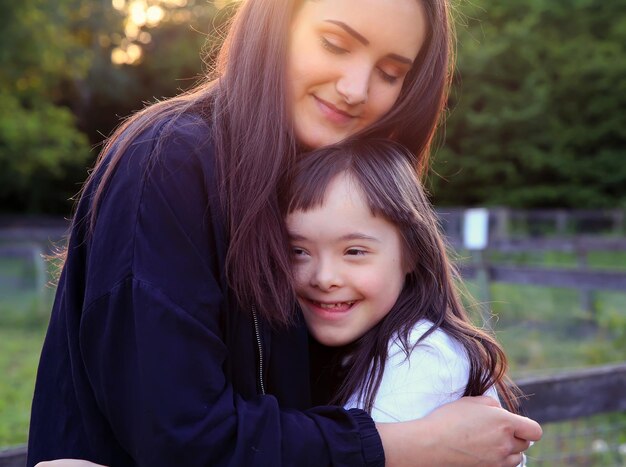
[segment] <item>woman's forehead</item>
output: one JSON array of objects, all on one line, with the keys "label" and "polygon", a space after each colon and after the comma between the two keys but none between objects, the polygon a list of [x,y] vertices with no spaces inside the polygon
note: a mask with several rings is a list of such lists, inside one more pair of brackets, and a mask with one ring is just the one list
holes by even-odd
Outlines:
[{"label": "woman's forehead", "polygon": [[387,47],[397,54],[414,60],[425,38],[427,29],[426,18],[421,1],[415,0],[309,0],[304,2],[297,16],[303,15],[307,21],[313,22],[321,27],[326,26],[352,37],[362,43],[377,47]]}]

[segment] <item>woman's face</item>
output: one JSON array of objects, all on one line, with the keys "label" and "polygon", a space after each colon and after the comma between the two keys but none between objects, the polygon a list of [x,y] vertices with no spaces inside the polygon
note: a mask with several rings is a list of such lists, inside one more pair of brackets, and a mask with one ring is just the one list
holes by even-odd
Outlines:
[{"label": "woman's face", "polygon": [[425,38],[426,20],[419,0],[306,0],[296,14],[292,25],[288,58],[287,74],[291,117],[294,123],[295,135],[299,143],[310,149],[338,142],[374,123],[390,110],[399,96],[405,77],[416,58]]}]

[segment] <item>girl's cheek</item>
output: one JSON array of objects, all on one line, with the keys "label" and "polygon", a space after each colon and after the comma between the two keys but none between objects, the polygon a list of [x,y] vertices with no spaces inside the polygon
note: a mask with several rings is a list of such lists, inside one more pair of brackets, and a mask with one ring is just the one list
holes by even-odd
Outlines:
[{"label": "girl's cheek", "polygon": [[299,290],[305,287],[307,283],[307,270],[306,266],[296,264],[293,269],[294,273],[294,277],[295,285],[296,290]]}]

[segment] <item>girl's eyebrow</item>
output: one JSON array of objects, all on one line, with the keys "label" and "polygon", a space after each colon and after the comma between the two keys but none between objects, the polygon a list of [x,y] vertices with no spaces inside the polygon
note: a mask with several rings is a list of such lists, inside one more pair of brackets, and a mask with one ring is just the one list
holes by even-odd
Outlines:
[{"label": "girl's eyebrow", "polygon": [[372,242],[382,243],[380,242],[382,241],[375,237],[361,233],[357,232],[353,232],[355,233],[350,233],[340,237],[340,240],[346,241],[357,240],[374,241]]},{"label": "girl's eyebrow", "polygon": [[[362,240],[379,243],[383,243],[377,238],[363,233],[357,232],[353,232],[341,236],[338,240],[345,241],[358,240]],[[303,242],[309,239],[303,235],[293,232],[288,232],[289,240],[297,242]]]},{"label": "girl's eyebrow", "polygon": [[[339,238],[339,240],[344,241],[363,240],[367,241],[371,241],[381,243],[381,240],[375,237],[358,232],[349,233],[344,235]],[[288,236],[291,241],[304,241],[308,240],[307,237],[294,232],[288,232]]]},{"label": "girl's eyebrow", "polygon": [[288,236],[289,240],[294,241],[304,241],[308,239],[304,236],[293,232],[288,232]]},{"label": "girl's eyebrow", "polygon": [[[361,34],[345,23],[337,20],[328,19],[324,21],[338,26],[339,26],[361,43],[366,46],[370,44],[369,40],[367,39]],[[395,53],[391,53],[386,56],[391,59],[405,64],[412,65],[414,60]]]}]

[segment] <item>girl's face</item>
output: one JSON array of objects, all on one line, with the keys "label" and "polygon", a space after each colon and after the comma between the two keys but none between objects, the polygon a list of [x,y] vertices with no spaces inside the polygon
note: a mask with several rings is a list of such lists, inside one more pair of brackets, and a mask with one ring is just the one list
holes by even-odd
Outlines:
[{"label": "girl's face", "polygon": [[306,0],[294,17],[291,31],[287,71],[291,117],[294,123],[295,135],[299,143],[310,149],[338,142],[375,122],[391,109],[398,97],[405,77],[416,58],[425,38],[426,20],[419,0]]},{"label": "girl's face", "polygon": [[375,326],[391,309],[403,288],[405,275],[402,258],[402,240],[397,228],[384,218],[373,215],[361,190],[355,182],[345,175],[340,175],[333,180],[326,191],[323,205],[308,211],[295,211],[287,216],[286,221],[291,243],[297,294],[307,325],[312,335],[324,345],[338,346],[353,342]]}]

